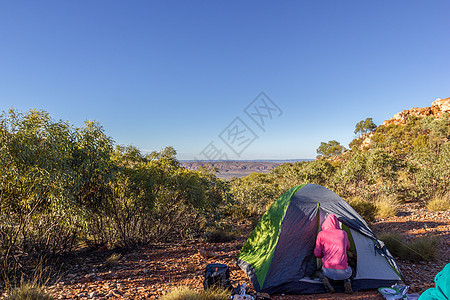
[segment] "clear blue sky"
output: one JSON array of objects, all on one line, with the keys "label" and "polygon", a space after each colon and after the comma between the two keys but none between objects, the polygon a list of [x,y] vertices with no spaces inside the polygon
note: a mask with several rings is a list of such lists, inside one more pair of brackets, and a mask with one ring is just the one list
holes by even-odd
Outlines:
[{"label": "clear blue sky", "polygon": [[[353,130],[358,121],[371,116],[377,125],[405,108],[430,106],[436,98],[450,97],[450,1],[122,1],[5,1],[0,1],[0,111],[13,107],[24,112],[34,108],[47,111],[56,120],[66,120],[75,126],[81,126],[85,120],[97,120],[117,144],[131,144],[146,152],[172,146],[177,150],[179,159],[205,159],[213,146],[232,159],[275,159],[314,158],[320,142],[335,139],[345,146],[354,138]],[[250,103],[263,91],[279,109],[270,110],[273,119],[266,118],[262,129],[244,111],[247,106],[253,107],[260,102]],[[240,154],[235,154],[225,142]]]}]

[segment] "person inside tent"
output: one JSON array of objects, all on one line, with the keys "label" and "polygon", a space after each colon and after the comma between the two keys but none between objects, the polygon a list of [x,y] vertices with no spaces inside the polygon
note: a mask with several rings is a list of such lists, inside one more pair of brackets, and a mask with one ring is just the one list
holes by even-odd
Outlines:
[{"label": "person inside tent", "polygon": [[322,259],[322,263],[323,281],[325,288],[332,292],[336,291],[330,283],[329,279],[336,280],[344,280],[345,293],[353,293],[351,286],[350,278],[352,274],[352,270],[348,263],[347,252],[350,248],[350,243],[346,232],[339,227],[339,222],[337,218],[334,214],[329,214],[322,225],[322,231],[319,232],[316,241],[316,245],[314,251],[315,256]]}]

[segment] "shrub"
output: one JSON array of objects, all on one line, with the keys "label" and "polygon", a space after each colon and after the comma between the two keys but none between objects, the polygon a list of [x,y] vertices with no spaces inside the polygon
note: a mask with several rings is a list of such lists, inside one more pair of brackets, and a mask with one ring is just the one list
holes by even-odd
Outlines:
[{"label": "shrub", "polygon": [[423,195],[427,196],[438,190],[446,190],[449,185],[450,187],[450,143],[448,142],[439,147],[439,152],[432,149],[426,149],[420,152],[414,153],[414,158],[418,166],[415,176],[416,183],[419,191],[423,193]]},{"label": "shrub", "polygon": [[356,210],[361,216],[362,218],[368,222],[372,222],[375,218],[375,214],[377,210],[377,207],[371,202],[370,201],[358,196],[355,196],[349,201],[348,202],[352,208]]},{"label": "shrub", "polygon": [[393,255],[402,259],[411,261],[412,262],[425,261],[429,262],[437,259],[439,240],[436,236],[428,236],[420,237],[408,242],[404,240],[400,234],[391,232],[389,233],[384,233],[379,235],[379,239],[384,242],[387,248]]},{"label": "shrub", "polygon": [[400,234],[392,232],[386,232],[388,233],[383,233],[378,236],[379,239],[385,243],[386,247],[391,253],[393,256],[400,257],[400,253],[402,253],[405,242],[403,238]]},{"label": "shrub", "polygon": [[402,249],[400,256],[404,259],[414,262],[423,261],[433,261],[437,259],[438,252],[437,252],[439,244],[440,243],[438,238],[434,236],[423,236],[425,237],[420,237],[406,244]]},{"label": "shrub", "polygon": [[231,293],[230,291],[222,289],[212,289],[204,290],[196,292],[187,287],[178,287],[173,290],[167,294],[162,297],[162,300],[226,300],[230,299]]},{"label": "shrub", "polygon": [[7,295],[2,299],[7,300],[53,300],[54,298],[43,291],[40,287],[30,284],[22,284],[21,286],[15,289],[8,291]]},{"label": "shrub", "polygon": [[280,191],[276,185],[274,184],[272,178],[268,174],[256,173],[252,173],[244,177],[234,180],[230,182],[230,190],[234,197],[233,202],[234,205],[228,209],[228,210],[232,217],[243,218],[247,218],[253,216],[262,216],[265,212],[267,206],[273,203],[280,195]]},{"label": "shrub", "polygon": [[396,215],[398,203],[397,202],[394,198],[382,195],[378,197],[375,201],[376,211],[376,217],[379,218],[383,218],[392,217]]},{"label": "shrub", "polygon": [[450,192],[448,192],[444,194],[435,194],[429,202],[428,201],[427,207],[429,210],[438,211],[442,211],[449,210],[450,208]]}]

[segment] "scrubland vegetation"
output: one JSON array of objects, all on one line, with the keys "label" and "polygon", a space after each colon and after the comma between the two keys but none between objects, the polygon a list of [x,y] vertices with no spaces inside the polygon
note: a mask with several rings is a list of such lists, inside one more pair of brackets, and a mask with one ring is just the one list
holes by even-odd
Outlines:
[{"label": "scrubland vegetation", "polygon": [[[204,168],[194,171],[184,169],[176,158],[176,151],[170,147],[145,155],[133,146],[117,146],[98,123],[90,121],[78,129],[65,122],[52,119],[46,112],[33,110],[26,113],[11,110],[0,117],[0,279],[13,285],[21,279],[30,279],[39,264],[57,263],[60,258],[82,247],[98,248],[132,247],[140,244],[202,238],[212,242],[233,238],[234,231],[231,225],[242,220],[258,220],[272,201],[292,186],[304,183],[320,184],[332,190],[348,201],[367,221],[395,215],[397,206],[408,201],[417,201],[431,209],[449,209],[450,165],[450,116],[446,114],[439,118],[427,117],[410,117],[406,125],[373,126],[373,122],[358,123],[356,133],[360,135],[345,149],[336,142],[322,143],[318,159],[314,161],[283,164],[266,174],[254,173],[242,178],[225,181],[216,178],[214,168]],[[371,134],[371,144],[362,148],[363,140]],[[435,241],[418,241],[435,245]]]},{"label": "scrubland vegetation", "polygon": [[[286,163],[274,169],[269,174],[257,174],[234,180],[230,183],[234,201],[241,206],[239,211],[249,216],[255,214],[259,208],[264,209],[269,201],[294,185],[308,182],[322,185],[332,190],[345,199],[368,221],[395,215],[397,206],[408,201],[418,201],[425,204],[431,209],[448,209],[449,197],[448,188],[450,184],[450,118],[448,113],[439,118],[427,117],[421,118],[410,116],[406,125],[379,126],[370,133],[363,134],[350,143],[350,149],[335,152],[336,142],[322,143],[318,150],[319,156],[315,161],[306,162]],[[362,148],[362,141],[371,134],[371,144]],[[328,145],[333,150],[328,152],[324,145]],[[255,209],[255,203],[261,203]]]}]

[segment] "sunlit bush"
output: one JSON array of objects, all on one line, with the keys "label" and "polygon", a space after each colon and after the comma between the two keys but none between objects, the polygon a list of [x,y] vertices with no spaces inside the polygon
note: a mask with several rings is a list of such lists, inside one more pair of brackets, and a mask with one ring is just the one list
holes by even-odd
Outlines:
[{"label": "sunlit bush", "polygon": [[250,217],[255,215],[260,216],[266,211],[267,207],[275,201],[280,195],[280,191],[267,174],[256,173],[252,173],[249,175],[242,178],[236,179],[230,183],[230,191],[233,196],[233,207],[230,207],[230,212],[233,212],[235,217]]},{"label": "sunlit bush", "polygon": [[377,211],[377,207],[370,201],[359,196],[358,196],[351,198],[348,202],[353,209],[360,215],[365,221],[370,222],[374,221],[375,219],[375,215]]},{"label": "sunlit bush", "polygon": [[376,198],[374,202],[376,207],[376,218],[384,218],[391,217],[395,216],[398,208],[398,202],[393,196],[389,197],[383,194],[382,194],[377,197]]},{"label": "sunlit bush", "polygon": [[450,209],[450,192],[448,192],[444,194],[442,193],[438,193],[433,196],[431,200],[427,203],[427,207],[429,210],[438,211],[445,211]]}]

